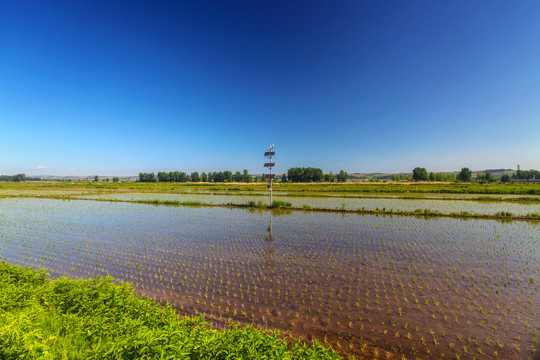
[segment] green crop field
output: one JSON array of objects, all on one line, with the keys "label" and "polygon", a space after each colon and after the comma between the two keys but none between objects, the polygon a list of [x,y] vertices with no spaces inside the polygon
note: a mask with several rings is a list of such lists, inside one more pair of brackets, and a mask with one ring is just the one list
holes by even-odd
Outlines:
[{"label": "green crop field", "polygon": [[[282,183],[276,182],[273,189],[278,192],[304,193],[371,194],[487,194],[510,195],[540,195],[540,183],[487,183],[483,184],[477,183],[427,183],[363,182],[335,183]],[[70,182],[50,181],[26,182],[22,183],[0,182],[0,195],[4,193],[13,194],[44,192],[58,193],[138,191],[169,192],[218,192],[222,191],[229,192],[266,192],[266,183],[259,182],[254,183],[157,183],[121,182],[117,183],[109,182],[74,181]]]}]

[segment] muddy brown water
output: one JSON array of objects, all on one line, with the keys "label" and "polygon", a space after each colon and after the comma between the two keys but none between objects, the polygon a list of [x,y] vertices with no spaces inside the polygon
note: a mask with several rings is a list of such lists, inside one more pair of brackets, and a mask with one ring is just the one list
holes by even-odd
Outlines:
[{"label": "muddy brown water", "polygon": [[231,321],[282,331],[286,336],[316,339],[346,355],[362,358],[525,359],[535,356],[535,331],[540,332],[540,224],[533,222],[505,222],[490,220],[293,212],[275,213],[223,208],[162,207],[140,204],[38,199],[0,199],[0,259],[16,264],[48,269],[52,276],[92,277],[109,275],[133,283],[137,293],[171,304],[182,314],[202,314],[219,329]]}]

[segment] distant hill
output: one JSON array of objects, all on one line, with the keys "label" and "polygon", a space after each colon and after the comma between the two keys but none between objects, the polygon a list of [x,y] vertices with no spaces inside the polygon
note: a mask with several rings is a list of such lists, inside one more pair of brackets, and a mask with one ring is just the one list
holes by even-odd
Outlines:
[{"label": "distant hill", "polygon": [[[370,180],[374,179],[383,180],[391,180],[393,173],[349,173],[349,180]],[[515,170],[511,169],[488,169],[484,170],[473,170],[473,179],[479,174],[490,172],[493,177],[499,178],[505,174],[511,175],[515,173]],[[459,172],[459,170],[451,172],[441,172],[448,175],[452,174],[457,175]],[[405,177],[412,174],[412,172],[405,172],[401,173],[397,172],[394,174],[403,174]]]},{"label": "distant hill", "polygon": [[493,174],[496,173],[501,173],[512,172],[515,170],[511,169],[486,169],[488,170],[484,170],[484,172],[489,172]]},{"label": "distant hill", "polygon": [[[88,176],[67,176],[45,175],[37,175],[31,177],[39,178],[43,180],[54,181],[66,180],[69,181],[93,181],[96,175]],[[136,181],[138,178],[138,176],[118,176],[120,181]],[[112,178],[117,176],[110,175],[112,176],[98,176],[98,180],[102,181],[108,178],[108,179],[112,181]]]},{"label": "distant hill", "polygon": [[506,174],[510,176],[515,173],[515,170],[511,169],[486,169],[488,170],[474,171],[473,172],[473,177],[475,177],[480,173],[484,173],[490,172],[493,177],[498,178],[502,177],[502,175]]}]

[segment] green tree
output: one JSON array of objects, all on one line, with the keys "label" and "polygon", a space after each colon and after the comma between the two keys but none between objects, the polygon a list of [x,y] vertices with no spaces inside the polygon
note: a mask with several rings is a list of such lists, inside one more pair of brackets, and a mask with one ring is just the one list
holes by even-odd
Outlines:
[{"label": "green tree", "polygon": [[472,172],[469,168],[463,167],[457,177],[458,180],[466,182],[471,182]]},{"label": "green tree", "polygon": [[251,174],[250,176],[247,169],[244,169],[243,172],[242,177],[242,181],[248,183],[252,181],[252,179]]},{"label": "green tree", "polygon": [[534,170],[530,169],[532,170],[519,170],[511,176],[513,177],[511,178],[518,179],[540,179],[540,171]]},{"label": "green tree", "polygon": [[287,175],[285,172],[281,177],[281,181],[283,182],[287,182],[288,181],[287,176]]},{"label": "green tree", "polygon": [[98,182],[99,180],[98,176],[96,175],[94,179],[94,182]]},{"label": "green tree", "polygon": [[113,177],[112,180],[114,182],[119,182],[119,177]]},{"label": "green tree", "polygon": [[503,174],[501,177],[501,182],[506,183],[510,182],[511,180],[511,179],[510,175],[506,174]]},{"label": "green tree", "polygon": [[138,181],[141,182],[156,182],[156,177],[154,173],[139,173],[139,177]]},{"label": "green tree", "polygon": [[187,182],[191,180],[189,179],[191,179],[189,175],[184,172],[179,172],[179,180],[177,181],[183,182]]},{"label": "green tree", "polygon": [[485,180],[488,182],[493,182],[495,180],[491,173],[490,172],[486,172],[485,176]]},{"label": "green tree", "polygon": [[413,169],[412,177],[414,181],[427,181],[428,179],[428,174],[425,168],[417,167]]},{"label": "green tree", "polygon": [[317,182],[322,182],[324,179],[324,174],[321,168],[309,168],[311,173],[309,177],[310,181]]},{"label": "green tree", "polygon": [[167,182],[169,177],[167,172],[158,172],[157,174],[157,178],[159,182]]},{"label": "green tree", "polygon": [[192,172],[190,177],[192,182],[199,182],[201,180],[200,176],[198,172]]},{"label": "green tree", "polygon": [[298,167],[294,167],[289,169],[288,168],[287,177],[288,175],[288,180],[292,182],[301,182],[304,180],[302,170],[302,168]]},{"label": "green tree", "polygon": [[348,173],[343,170],[340,170],[340,172],[337,176],[337,181],[340,182],[347,182],[348,177]]},{"label": "green tree", "polygon": [[434,173],[432,172],[430,172],[429,175],[429,181],[436,181],[436,178]]},{"label": "green tree", "polygon": [[238,171],[234,174],[233,178],[234,182],[242,182],[242,174]]},{"label": "green tree", "polygon": [[304,167],[297,167],[288,169],[287,176],[289,181],[294,182],[320,182],[324,180],[324,176],[323,172],[320,168]]},{"label": "green tree", "polygon": [[41,180],[38,178],[26,178],[25,174],[23,173],[24,174],[8,175],[0,175],[0,181],[17,182],[19,182],[27,180],[31,180],[35,181],[36,180]]},{"label": "green tree", "polygon": [[204,172],[202,172],[201,175],[201,180],[202,182],[206,182],[208,181],[207,174]]}]

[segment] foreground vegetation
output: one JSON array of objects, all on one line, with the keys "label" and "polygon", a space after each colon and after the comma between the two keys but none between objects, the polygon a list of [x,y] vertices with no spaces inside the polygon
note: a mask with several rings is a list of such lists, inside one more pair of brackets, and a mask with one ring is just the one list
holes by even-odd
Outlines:
[{"label": "foreground vegetation", "polygon": [[110,277],[85,280],[76,280],[65,278],[50,280],[44,270],[37,271],[0,262],[0,359],[165,359],[175,358],[190,359],[247,359],[251,358],[282,359],[336,359],[340,357],[334,352],[320,345],[315,341],[311,348],[299,342],[292,344],[280,338],[276,332],[268,333],[248,327],[242,328],[232,325],[224,331],[214,330],[201,317],[188,317],[180,318],[170,306],[162,306],[151,300],[134,296],[132,286],[126,283],[115,285]]}]

